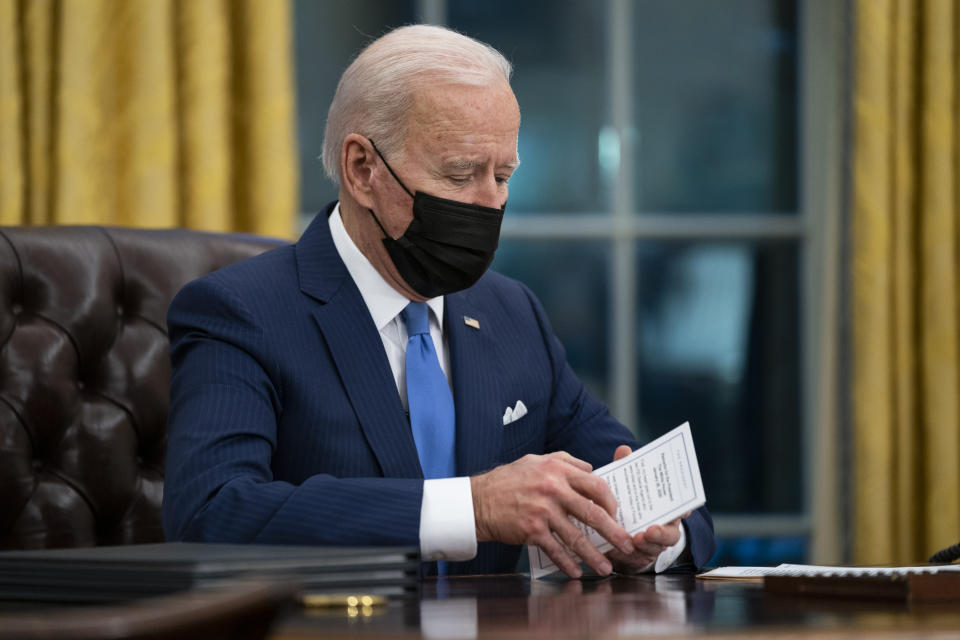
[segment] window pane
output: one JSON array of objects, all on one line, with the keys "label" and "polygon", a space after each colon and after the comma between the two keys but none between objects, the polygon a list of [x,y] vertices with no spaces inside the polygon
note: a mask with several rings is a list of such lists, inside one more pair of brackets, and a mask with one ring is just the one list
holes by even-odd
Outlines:
[{"label": "window pane", "polygon": [[633,52],[637,162],[636,169],[637,201],[641,210],[659,212],[721,212],[744,211],[796,213],[797,168],[796,7],[790,0],[685,0],[681,2],[638,0],[633,6]]},{"label": "window pane", "polygon": [[640,243],[637,253],[639,275],[638,358],[639,407],[643,436],[654,437],[685,421],[690,420],[711,512],[799,512],[802,508],[802,453],[799,387],[799,268],[797,247],[791,242],[763,243]]},{"label": "window pane", "polygon": [[294,7],[299,156],[300,168],[300,199],[301,213],[315,213],[338,196],[335,185],[325,177],[320,158],[327,112],[341,74],[360,50],[374,38],[395,27],[414,22],[414,0],[400,0],[388,2],[377,0],[296,0]]},{"label": "window pane", "polygon": [[509,213],[543,212],[548,213],[594,212],[608,210],[613,187],[602,182],[598,159],[598,138],[607,114],[606,65],[606,3],[595,0],[526,0],[519,2],[512,0],[449,0],[448,20],[451,27],[488,43],[500,50],[514,65],[513,85],[522,113],[519,141],[519,153],[522,163],[510,185]]},{"label": "window pane", "polygon": [[709,563],[715,566],[775,566],[783,563],[804,564],[808,562],[809,542],[808,536],[777,536],[765,537],[755,536],[731,537],[717,536],[717,551]]},{"label": "window pane", "polygon": [[544,306],[555,332],[565,347],[568,362],[593,395],[602,401],[607,401],[607,370],[608,366],[605,311],[610,305],[607,278],[606,243],[601,241],[584,242],[537,240],[502,239],[492,268],[524,283],[534,292]]}]

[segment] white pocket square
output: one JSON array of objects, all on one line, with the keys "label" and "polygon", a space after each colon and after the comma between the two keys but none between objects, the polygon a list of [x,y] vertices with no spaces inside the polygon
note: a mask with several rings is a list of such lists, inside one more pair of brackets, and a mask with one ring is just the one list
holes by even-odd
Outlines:
[{"label": "white pocket square", "polygon": [[503,416],[503,425],[505,426],[523,417],[527,414],[527,409],[524,403],[520,400],[518,400],[514,408],[507,407]]}]

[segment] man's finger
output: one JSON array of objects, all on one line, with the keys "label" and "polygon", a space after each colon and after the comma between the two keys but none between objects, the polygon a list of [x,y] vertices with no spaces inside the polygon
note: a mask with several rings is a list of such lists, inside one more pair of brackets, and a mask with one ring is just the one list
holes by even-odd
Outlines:
[{"label": "man's finger", "polygon": [[609,516],[615,516],[618,506],[616,498],[605,481],[599,477],[592,474],[577,474],[568,474],[567,479],[570,486],[581,496],[601,506]]},{"label": "man's finger", "polygon": [[613,460],[616,461],[622,458],[628,456],[632,452],[631,448],[627,445],[621,445],[617,447],[614,453]]},{"label": "man's finger", "polygon": [[579,556],[581,560],[601,575],[608,575],[612,570],[612,566],[607,558],[596,548],[583,531],[566,517],[561,515],[555,520],[551,520],[550,526],[566,546]]},{"label": "man's finger", "polygon": [[607,552],[607,555],[613,564],[616,571],[624,573],[634,573],[646,569],[651,563],[655,562],[659,554],[649,554],[642,551],[638,548],[633,554],[627,555],[613,549]]},{"label": "man's finger", "polygon": [[572,578],[581,578],[582,572],[577,561],[569,555],[566,548],[550,533],[541,537],[529,540],[529,544],[533,544],[539,547],[553,562],[559,569]]},{"label": "man's finger", "polygon": [[643,532],[643,542],[649,543],[666,547],[672,546],[678,542],[680,538],[680,534],[679,525],[675,526],[668,526],[652,525]]},{"label": "man's finger", "polygon": [[637,549],[636,554],[649,558],[650,560],[654,560],[668,547],[662,545],[646,541],[634,547]]},{"label": "man's finger", "polygon": [[[633,553],[633,542],[629,534],[613,518],[605,505],[600,502],[601,499],[609,504],[609,499],[602,495],[593,500],[589,500],[578,492],[571,492],[571,494],[562,499],[562,505],[565,511],[581,522],[592,528],[606,540],[625,553]],[[613,500],[612,505],[615,514],[616,502],[609,491],[609,487],[605,488]]]},{"label": "man's finger", "polygon": [[580,470],[588,473],[592,472],[593,467],[589,462],[579,459],[564,451],[559,451],[548,454],[549,457],[556,458],[568,463]]}]

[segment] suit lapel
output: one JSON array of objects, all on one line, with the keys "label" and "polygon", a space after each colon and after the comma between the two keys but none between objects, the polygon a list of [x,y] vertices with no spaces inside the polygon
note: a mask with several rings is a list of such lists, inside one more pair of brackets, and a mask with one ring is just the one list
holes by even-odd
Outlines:
[{"label": "suit lapel", "polygon": [[415,444],[400,401],[381,339],[360,293],[339,256],[330,234],[327,218],[332,209],[332,204],[325,215],[318,215],[298,243],[296,249],[301,292],[321,302],[312,314],[328,346],[345,389],[367,439],[386,477],[422,478]]},{"label": "suit lapel", "polygon": [[[489,470],[498,463],[502,437],[502,407],[497,406],[497,384],[494,337],[492,327],[478,305],[472,304],[470,290],[445,296],[444,332],[448,340],[457,426],[456,443],[457,476],[471,475]],[[479,329],[466,325],[465,317],[475,319],[479,325]]]}]

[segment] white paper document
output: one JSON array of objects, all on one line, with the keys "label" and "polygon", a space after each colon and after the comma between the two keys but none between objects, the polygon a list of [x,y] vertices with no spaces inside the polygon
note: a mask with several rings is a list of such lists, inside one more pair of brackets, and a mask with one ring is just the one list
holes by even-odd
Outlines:
[{"label": "white paper document", "polygon": [[696,577],[707,579],[726,579],[730,580],[751,579],[761,579],[766,576],[793,576],[816,577],[821,576],[844,577],[889,577],[918,574],[960,571],[960,565],[927,565],[891,567],[822,566],[812,565],[781,564],[775,567],[721,567],[699,575]]},{"label": "white paper document", "polygon": [[[615,518],[631,536],[654,524],[663,524],[705,504],[705,496],[689,424],[685,423],[621,459],[592,472],[605,480],[619,503]],[[559,570],[550,558],[536,546],[528,547],[531,577],[538,578]],[[602,552],[606,552],[613,547],[593,529],[574,519],[574,523],[587,533],[592,543]]]},{"label": "white paper document", "polygon": [[886,567],[868,566],[859,567],[853,566],[828,566],[781,564],[773,571],[766,575],[791,576],[802,576],[867,577],[880,576],[884,577],[931,573],[938,573],[942,571],[960,571],[960,565],[952,565],[942,566],[938,565]]},{"label": "white paper document", "polygon": [[772,567],[746,566],[729,566],[727,567],[720,567],[704,573],[698,574],[697,578],[717,580],[753,580],[762,581],[763,577],[769,574],[776,569]]}]

